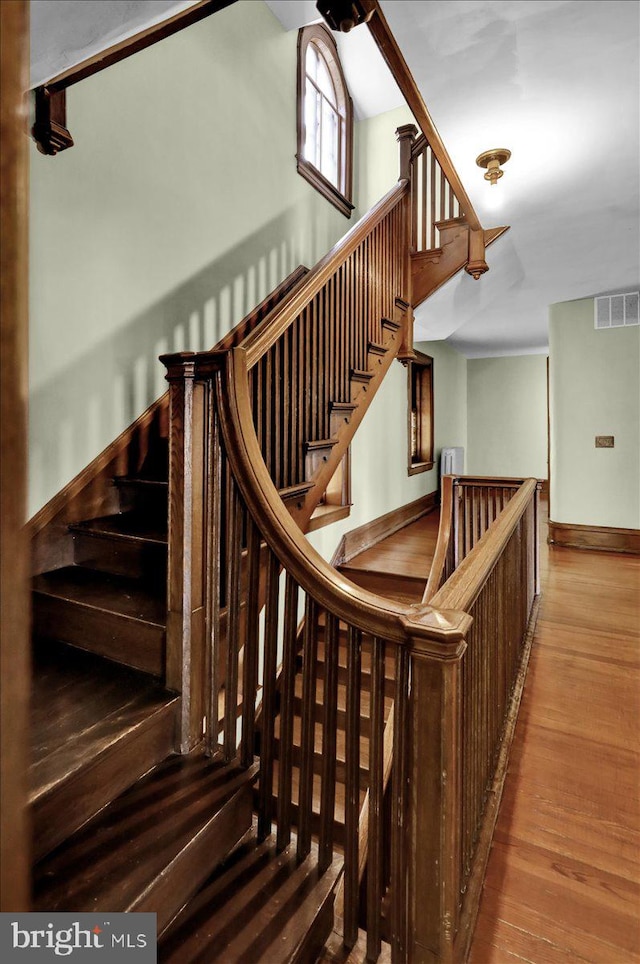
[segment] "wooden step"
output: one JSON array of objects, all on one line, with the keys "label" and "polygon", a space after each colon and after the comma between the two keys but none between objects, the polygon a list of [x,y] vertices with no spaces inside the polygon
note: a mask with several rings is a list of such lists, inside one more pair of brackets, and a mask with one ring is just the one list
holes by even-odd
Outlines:
[{"label": "wooden step", "polygon": [[278,855],[273,836],[259,844],[255,837],[236,850],[220,869],[172,923],[159,947],[159,961],[163,964],[191,964],[197,962],[228,964],[243,962],[247,964],[307,964],[317,959],[332,929],[334,891],[342,866],[342,858],[337,856],[327,871],[320,877],[317,866],[317,850],[314,845],[310,854],[301,864],[296,861],[296,837],[288,847]]},{"label": "wooden step", "polygon": [[[360,694],[360,721],[361,733],[365,736],[370,736],[370,693],[363,689]],[[343,730],[346,724],[346,685],[343,683],[338,685],[337,696],[337,725]],[[317,679],[316,686],[315,720],[321,721],[323,712],[324,679]],[[298,674],[295,681],[295,712],[300,717],[302,710],[303,681],[301,674]],[[384,714],[386,719],[393,701],[391,696],[385,696]]]},{"label": "wooden step", "polygon": [[[336,779],[341,783],[345,782],[346,739],[344,729],[338,729],[336,733]],[[369,738],[361,733],[360,740],[360,777],[362,785],[366,787],[368,781],[369,765]],[[323,757],[322,748],[322,721],[317,719],[314,729],[314,772],[321,773]],[[293,739],[292,758],[294,765],[299,766],[301,762],[301,735],[302,725],[301,718],[297,716],[293,721]],[[274,745],[276,759],[280,758],[281,741],[280,736],[280,717],[275,720]]]},{"label": "wooden step", "polygon": [[138,672],[54,641],[38,640],[34,647],[31,708],[31,732],[30,803],[33,832],[33,857],[39,859],[59,844],[145,773],[169,755],[173,749],[177,696],[168,693],[153,679]]},{"label": "wooden step", "polygon": [[155,512],[148,513],[131,511],[74,524],[69,527],[74,537],[74,560],[76,564],[113,574],[145,579],[159,586],[166,585],[167,549],[167,515]]},{"label": "wooden step", "polygon": [[350,375],[351,397],[351,402],[356,402],[360,394],[367,391],[369,383],[374,376],[372,372],[362,370],[352,369]]},{"label": "wooden step", "polygon": [[336,436],[338,432],[344,425],[349,423],[354,412],[358,408],[357,403],[333,401],[329,403],[329,424],[330,432],[332,437]]},{"label": "wooden step", "polygon": [[295,504],[297,508],[301,508],[307,494],[313,487],[313,482],[309,481],[277,490],[285,505]]},{"label": "wooden step", "polygon": [[418,577],[360,568],[344,565],[339,567],[340,572],[357,585],[372,592],[400,602],[412,603],[421,601],[426,587],[426,579],[422,576]]},{"label": "wooden step", "polygon": [[305,475],[307,480],[312,480],[319,470],[330,458],[333,448],[337,443],[337,439],[333,438],[312,440],[305,443],[304,447],[305,453]]},{"label": "wooden step", "polygon": [[251,826],[251,788],[256,768],[246,771],[212,762],[198,751],[188,756],[173,756],[155,768],[34,868],[33,910],[52,912],[125,911],[156,912],[159,934],[229,853]]},{"label": "wooden step", "polygon": [[156,595],[138,581],[121,576],[111,575],[78,566],[71,566],[37,576],[33,581],[34,631],[37,636],[63,641],[156,676],[162,676],[164,672],[166,601],[164,595]]}]

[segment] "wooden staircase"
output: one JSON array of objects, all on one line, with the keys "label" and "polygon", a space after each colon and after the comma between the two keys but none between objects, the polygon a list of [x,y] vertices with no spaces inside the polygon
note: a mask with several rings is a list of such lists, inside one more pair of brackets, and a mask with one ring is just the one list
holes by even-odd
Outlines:
[{"label": "wooden staircase", "polygon": [[[406,912],[400,892],[406,877],[401,835],[408,760],[410,634],[460,632],[448,616],[432,627],[430,614],[408,604],[421,598],[416,586],[395,588],[396,601],[377,598],[310,558],[303,532],[394,358],[411,359],[411,133],[403,129],[404,174],[396,186],[309,272],[300,268],[211,352],[163,355],[170,391],[42,512],[45,520],[34,542],[34,694],[31,810],[34,824],[34,910],[156,911],[162,960],[310,962],[318,956],[332,928],[334,898],[344,866],[346,941],[357,940],[362,876],[367,863],[368,956],[374,961],[380,952],[381,924],[389,907],[396,956],[403,945]],[[398,810],[392,826],[383,811],[394,743],[394,795]],[[373,851],[367,856],[361,810],[366,800]],[[446,242],[437,257],[447,263]],[[306,619],[299,624],[303,593]]]}]

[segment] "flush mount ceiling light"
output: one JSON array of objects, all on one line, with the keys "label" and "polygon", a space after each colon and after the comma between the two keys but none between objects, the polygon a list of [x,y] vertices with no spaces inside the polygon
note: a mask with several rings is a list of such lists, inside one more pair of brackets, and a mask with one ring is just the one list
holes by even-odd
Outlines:
[{"label": "flush mount ceiling light", "polygon": [[504,172],[501,169],[501,165],[505,164],[511,156],[511,152],[508,149],[500,148],[486,151],[480,154],[476,159],[477,165],[486,169],[484,176],[485,180],[491,181],[491,185],[495,185]]}]

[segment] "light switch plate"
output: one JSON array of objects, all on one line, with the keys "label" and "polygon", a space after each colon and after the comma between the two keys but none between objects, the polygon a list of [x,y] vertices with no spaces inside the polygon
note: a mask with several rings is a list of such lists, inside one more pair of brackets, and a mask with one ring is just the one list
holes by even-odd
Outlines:
[{"label": "light switch plate", "polygon": [[595,436],[595,448],[614,448],[614,436],[609,436],[603,435],[601,436]]}]

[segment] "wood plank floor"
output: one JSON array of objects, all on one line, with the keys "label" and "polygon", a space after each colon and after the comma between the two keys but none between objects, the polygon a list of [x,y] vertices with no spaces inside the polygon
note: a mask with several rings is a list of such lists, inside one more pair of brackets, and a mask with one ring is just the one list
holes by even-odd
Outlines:
[{"label": "wood plank floor", "polygon": [[640,959],[640,808],[639,804],[640,638],[640,557],[546,547],[546,524],[541,531],[543,578],[541,607],[470,958],[471,964],[590,962],[597,964],[629,964]]},{"label": "wood plank floor", "polygon": [[439,511],[435,509],[416,521],[401,529],[349,560],[348,564],[349,568],[413,577],[422,576],[426,584],[437,540],[439,521]]}]

